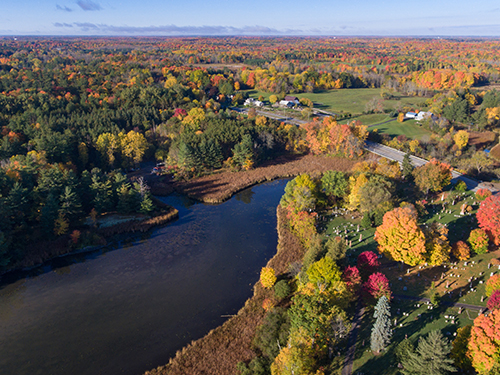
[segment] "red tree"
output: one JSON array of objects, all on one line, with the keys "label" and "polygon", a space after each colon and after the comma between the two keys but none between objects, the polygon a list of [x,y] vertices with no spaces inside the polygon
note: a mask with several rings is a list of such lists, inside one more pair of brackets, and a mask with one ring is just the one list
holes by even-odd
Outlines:
[{"label": "red tree", "polygon": [[389,282],[387,278],[384,274],[380,273],[374,273],[368,277],[368,280],[363,284],[363,288],[362,292],[365,302],[372,302],[376,300],[382,296],[386,296],[389,300],[391,297],[391,291],[389,286]]},{"label": "red tree", "polygon": [[361,282],[361,278],[359,270],[354,266],[348,266],[344,271],[342,278],[346,285],[349,290],[353,291],[358,287]]},{"label": "red tree", "polygon": [[371,251],[365,251],[360,254],[357,259],[357,266],[363,276],[365,277],[372,273],[379,267],[379,263],[377,255]]},{"label": "red tree", "polygon": [[487,302],[487,306],[489,310],[492,310],[500,308],[500,290],[495,290]]},{"label": "red tree", "polygon": [[500,196],[496,195],[487,198],[482,202],[476,216],[480,227],[488,234],[489,238],[493,241],[496,246],[500,245]]}]

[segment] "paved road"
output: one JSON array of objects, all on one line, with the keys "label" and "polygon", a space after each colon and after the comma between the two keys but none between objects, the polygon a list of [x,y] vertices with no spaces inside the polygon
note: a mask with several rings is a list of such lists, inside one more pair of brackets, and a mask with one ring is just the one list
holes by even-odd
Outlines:
[{"label": "paved road", "polygon": [[362,307],[361,302],[357,303],[355,315],[353,320],[350,333],[349,332],[348,348],[345,359],[344,366],[342,370],[341,375],[352,375],[352,368],[355,354],[357,337],[360,323],[365,311],[365,307]]},{"label": "paved road", "polygon": [[[365,146],[365,150],[386,158],[392,160],[399,161],[397,162],[402,163],[405,153],[396,149],[373,142],[369,141],[366,141]],[[481,188],[486,188],[490,190],[494,193],[498,191],[497,189],[484,183],[475,180],[471,178],[456,171],[452,171],[452,182],[455,182],[459,179],[465,182],[469,190],[476,191]],[[417,167],[424,165],[429,162],[424,159],[414,156],[410,156],[410,159],[413,165]]]}]

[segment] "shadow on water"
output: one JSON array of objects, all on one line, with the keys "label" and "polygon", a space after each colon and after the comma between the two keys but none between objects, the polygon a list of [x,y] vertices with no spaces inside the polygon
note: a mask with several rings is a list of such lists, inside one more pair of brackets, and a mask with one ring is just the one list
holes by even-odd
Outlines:
[{"label": "shadow on water", "polygon": [[86,375],[113,374],[136,375],[166,363],[175,352],[191,341],[200,337],[226,320],[221,316],[235,314],[252,294],[252,286],[258,281],[260,268],[276,253],[276,207],[283,193],[286,179],[252,187],[252,193],[244,191],[238,200],[234,198],[220,205],[206,205],[176,196],[161,198],[181,211],[177,221],[126,241],[122,239],[116,246],[88,253],[55,259],[26,275],[3,285],[0,291],[0,368],[5,374],[63,374]]}]

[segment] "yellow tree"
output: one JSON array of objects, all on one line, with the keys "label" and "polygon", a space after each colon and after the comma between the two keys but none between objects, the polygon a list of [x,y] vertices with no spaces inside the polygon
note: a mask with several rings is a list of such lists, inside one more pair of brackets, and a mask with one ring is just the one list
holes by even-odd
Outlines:
[{"label": "yellow tree", "polygon": [[352,176],[349,178],[350,192],[351,192],[348,197],[348,209],[352,211],[357,209],[359,207],[361,198],[360,194],[360,190],[367,182],[368,184],[368,179],[365,173],[361,173],[356,177]]},{"label": "yellow tree", "polygon": [[433,223],[425,230],[427,258],[427,261],[430,265],[435,266],[443,264],[445,262],[449,261],[449,256],[451,251],[451,247],[449,243],[447,238],[448,230],[445,226],[438,223]]},{"label": "yellow tree", "polygon": [[263,287],[269,289],[273,287],[277,279],[275,274],[275,270],[273,268],[269,267],[263,267],[260,274],[260,281]]},{"label": "yellow tree", "polygon": [[459,130],[456,134],[455,132],[454,139],[455,143],[459,150],[461,150],[466,146],[467,146],[469,139],[469,134],[467,131],[463,130]]},{"label": "yellow tree", "polygon": [[145,152],[149,146],[145,136],[135,131],[131,131],[126,134],[120,133],[119,137],[121,145],[122,155],[125,160],[130,161],[137,165],[140,161],[141,162]]},{"label": "yellow tree", "polygon": [[119,137],[111,133],[104,133],[98,136],[96,143],[96,148],[100,153],[107,161],[110,166],[113,166],[115,159],[115,154],[120,150],[120,146]]},{"label": "yellow tree", "polygon": [[384,254],[393,260],[400,261],[412,266],[425,262],[426,249],[425,246],[425,238],[424,234],[417,223],[417,216],[414,210],[409,207],[400,207],[386,213],[383,218],[383,224],[376,229],[375,238],[378,244],[378,251]]},{"label": "yellow tree", "polygon": [[187,116],[182,120],[182,123],[188,127],[190,129],[194,131],[199,130],[200,128],[201,123],[205,120],[205,112],[200,108],[192,108],[189,112]]}]

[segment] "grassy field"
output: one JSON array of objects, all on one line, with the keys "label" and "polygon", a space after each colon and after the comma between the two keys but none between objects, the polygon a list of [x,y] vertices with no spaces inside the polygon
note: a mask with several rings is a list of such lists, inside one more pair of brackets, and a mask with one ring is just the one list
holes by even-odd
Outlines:
[{"label": "grassy field", "polygon": [[[419,336],[425,335],[434,330],[440,330],[452,341],[457,328],[473,323],[478,314],[477,310],[461,309],[450,306],[454,303],[464,303],[485,307],[487,299],[485,295],[485,283],[492,273],[500,272],[497,266],[490,266],[490,260],[500,256],[500,251],[485,254],[477,255],[466,261],[453,261],[439,267],[421,266],[411,267],[392,262],[382,257],[380,271],[388,277],[393,295],[408,296],[419,298],[429,298],[431,294],[438,293],[442,303],[432,309],[425,303],[397,298],[393,299],[391,303],[392,320],[395,325],[391,346],[381,355],[375,357],[370,350],[370,336],[373,323],[373,311],[367,307],[358,335],[353,373],[392,375],[398,374],[393,350],[406,337],[416,342]],[[363,228],[360,224],[360,217],[342,209],[335,209],[321,216],[319,231],[326,237],[342,235],[352,244],[348,251],[347,264],[355,264],[357,256],[362,252],[367,250],[376,251],[377,245],[373,237],[376,228]],[[443,211],[440,197],[427,205],[427,214],[421,217],[421,224],[429,224],[435,221],[448,225],[450,243],[466,239],[471,229],[476,228],[475,213],[479,206],[472,192],[466,192],[455,205],[448,204]],[[460,207],[465,202],[472,207],[471,215],[460,216]]]},{"label": "grassy field", "polygon": [[[315,107],[321,109],[337,113],[350,113],[354,115],[363,113],[367,102],[374,98],[380,98],[380,89],[367,89],[349,89],[331,90],[314,93],[305,93],[297,94],[298,97],[305,97],[310,99],[315,103]],[[399,107],[408,106],[417,108],[421,108],[427,98],[413,97],[399,97],[399,100],[384,100],[384,109],[392,110]]]},{"label": "grassy field", "polygon": [[371,127],[370,130],[374,130],[376,129],[380,132],[378,133],[387,134],[392,137],[404,135],[412,139],[420,139],[424,136],[430,136],[432,133],[428,130],[424,128],[417,124],[415,120],[408,120],[402,123],[395,121]]},{"label": "grassy field", "polygon": [[[302,98],[310,98],[314,103],[316,108],[336,113],[350,113],[354,115],[362,114],[365,110],[366,103],[373,98],[380,98],[381,89],[372,89],[367,88],[363,89],[351,89],[329,90],[320,92],[310,93],[290,94]],[[384,109],[394,110],[399,107],[408,106],[417,109],[421,109],[425,102],[426,98],[416,97],[406,97],[398,96],[399,100],[384,100]],[[261,94],[266,102],[271,94],[252,89],[243,91],[248,93],[250,97],[257,99]]]}]

